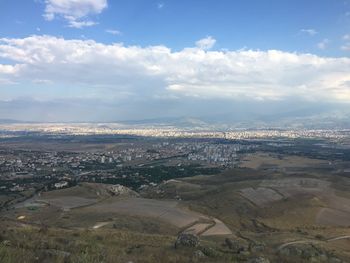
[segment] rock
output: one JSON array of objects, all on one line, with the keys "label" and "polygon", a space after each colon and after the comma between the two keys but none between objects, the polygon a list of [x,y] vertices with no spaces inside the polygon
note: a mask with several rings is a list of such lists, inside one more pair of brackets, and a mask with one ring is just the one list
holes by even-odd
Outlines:
[{"label": "rock", "polygon": [[231,250],[235,253],[237,253],[237,254],[242,252],[246,250],[246,247],[238,240],[233,240],[229,238],[226,238],[225,241],[225,245]]},{"label": "rock", "polygon": [[253,258],[248,261],[248,263],[269,263],[271,262],[267,259],[263,257],[256,257],[258,258]]},{"label": "rock", "polygon": [[0,243],[4,246],[11,246],[11,241],[7,240],[5,240]]},{"label": "rock", "polygon": [[300,256],[298,257],[302,256],[303,253],[302,249],[299,248],[294,246],[289,246],[291,247],[286,247],[280,250],[279,252],[281,255],[288,256]]},{"label": "rock", "polygon": [[186,233],[181,233],[177,238],[176,242],[175,243],[175,248],[186,247],[197,247],[199,243],[199,239],[197,235]]},{"label": "rock", "polygon": [[255,243],[250,243],[249,245],[249,249],[250,251],[255,253],[256,252],[261,252],[265,250],[265,244],[257,242],[253,242]]},{"label": "rock", "polygon": [[202,247],[201,249],[204,254],[209,257],[220,257],[222,254],[218,251],[211,247],[207,247],[206,245],[206,247]]},{"label": "rock", "polygon": [[280,250],[278,254],[288,257],[292,256],[293,257],[299,257],[310,262],[342,262],[342,261],[335,257],[325,250],[312,244],[300,244],[296,245],[291,245]]},{"label": "rock", "polygon": [[194,253],[194,257],[197,258],[204,258],[207,256],[200,250],[196,250]]},{"label": "rock", "polygon": [[119,196],[120,195],[125,195],[137,197],[139,196],[138,193],[137,193],[129,188],[122,185],[117,184],[115,185],[108,185],[107,187],[107,191],[111,193],[113,195]]}]

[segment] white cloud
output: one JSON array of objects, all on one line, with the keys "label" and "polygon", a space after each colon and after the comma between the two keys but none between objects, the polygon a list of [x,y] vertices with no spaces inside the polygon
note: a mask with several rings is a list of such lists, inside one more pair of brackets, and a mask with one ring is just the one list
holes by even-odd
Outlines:
[{"label": "white cloud", "polygon": [[300,31],[301,33],[305,33],[311,36],[313,36],[319,33],[314,29],[301,29]]},{"label": "white cloud", "polygon": [[80,28],[93,26],[97,24],[96,22],[92,21],[81,21],[71,20],[73,21],[69,21],[69,27],[77,28],[81,29]]},{"label": "white cloud", "polygon": [[323,39],[322,41],[317,44],[317,47],[322,50],[326,49],[328,46],[330,42],[328,39]]},{"label": "white cloud", "polygon": [[215,45],[216,41],[213,37],[209,36],[208,37],[201,39],[196,42],[196,46],[201,49],[205,50],[209,50],[210,49]]},{"label": "white cloud", "polygon": [[347,34],[343,36],[343,40],[350,40],[350,34]]},{"label": "white cloud", "polygon": [[107,6],[107,0],[45,0],[45,12],[43,16],[46,20],[51,21],[58,17],[65,19],[68,23],[68,27],[80,28],[94,25],[97,23],[88,19],[89,15],[95,15],[101,13]]},{"label": "white cloud", "polygon": [[13,74],[17,73],[20,69],[20,65],[6,65],[0,64],[0,74]]},{"label": "white cloud", "polygon": [[275,50],[260,51],[252,50],[224,51],[209,51],[205,49],[213,46],[215,39],[206,44],[201,40],[200,48],[187,48],[176,52],[164,46],[152,46],[146,47],[99,43],[92,40],[71,40],[50,36],[32,36],[21,39],[0,39],[0,57],[13,61],[13,65],[0,65],[0,77],[19,84],[24,88],[29,81],[36,83],[52,83],[51,90],[64,97],[65,93],[64,87],[71,87],[70,94],[81,94],[102,99],[123,98],[146,99],[171,97],[176,98],[217,99],[221,98],[236,100],[252,99],[257,100],[281,100],[291,98],[296,98],[304,100],[326,102],[331,101],[350,102],[350,58],[330,58],[307,54],[292,53]]},{"label": "white cloud", "polygon": [[16,82],[10,79],[14,79],[20,70],[22,66],[18,64],[14,65],[8,65],[0,64],[0,84],[5,85],[11,85],[16,84]]},{"label": "white cloud", "polygon": [[164,7],[164,3],[158,3],[157,6],[158,9],[162,9]]},{"label": "white cloud", "polygon": [[121,32],[119,30],[111,29],[106,29],[105,32],[113,35],[121,35]]}]

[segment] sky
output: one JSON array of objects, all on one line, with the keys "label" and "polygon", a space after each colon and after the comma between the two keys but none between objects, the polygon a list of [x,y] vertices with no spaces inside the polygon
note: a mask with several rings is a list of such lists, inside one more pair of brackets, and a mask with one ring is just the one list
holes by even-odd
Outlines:
[{"label": "sky", "polygon": [[172,117],[215,117],[239,115],[240,119],[282,112],[311,112],[315,114],[322,109],[347,108],[350,101],[350,0],[219,0],[123,0],[0,0],[0,118],[36,121],[110,121]]}]

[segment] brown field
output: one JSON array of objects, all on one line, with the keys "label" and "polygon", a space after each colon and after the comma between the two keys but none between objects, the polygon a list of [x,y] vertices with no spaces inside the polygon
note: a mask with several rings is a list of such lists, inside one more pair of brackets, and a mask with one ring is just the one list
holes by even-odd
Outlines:
[{"label": "brown field", "polygon": [[[152,221],[157,224],[170,224],[174,227],[185,231],[190,227],[192,232],[208,235],[228,235],[232,234],[229,228],[224,225],[220,220],[190,210],[185,206],[174,200],[159,200],[126,196],[114,197],[109,195],[105,190],[104,185],[92,184],[83,184],[72,188],[47,192],[16,205],[17,209],[8,213],[9,217],[16,218],[20,216],[24,216],[28,222],[44,222],[57,225],[65,225],[69,221],[69,225],[77,227],[87,227],[95,229],[102,228],[113,223],[115,218],[119,218],[123,216],[127,218],[144,218],[148,221]],[[209,223],[207,230],[202,228],[203,221]],[[37,207],[32,211],[28,209],[33,207]]]},{"label": "brown field", "polygon": [[286,168],[303,167],[307,167],[321,165],[327,165],[328,163],[327,161],[297,156],[277,156],[272,154],[264,153],[258,153],[254,154],[248,154],[241,160],[240,167],[245,168],[258,169],[264,166],[274,166],[280,169]]},{"label": "brown field", "polygon": [[343,212],[343,211],[330,208],[322,208],[318,213],[316,219],[316,223],[319,224],[324,225],[343,226],[349,227],[350,225],[350,213],[348,212]]},{"label": "brown field", "polygon": [[246,198],[256,205],[260,207],[265,207],[263,206],[268,205],[272,202],[278,201],[283,199],[285,197],[284,196],[272,189],[260,187],[259,187],[255,189],[253,188],[245,188],[241,190],[241,192],[242,196]]}]

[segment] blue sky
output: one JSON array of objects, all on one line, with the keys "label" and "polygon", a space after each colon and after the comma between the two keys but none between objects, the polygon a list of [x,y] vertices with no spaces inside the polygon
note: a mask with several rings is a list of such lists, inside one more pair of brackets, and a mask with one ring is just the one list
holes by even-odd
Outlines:
[{"label": "blue sky", "polygon": [[[276,110],[284,104],[313,105],[318,103],[345,104],[350,103],[350,0],[243,0],[239,1],[225,0],[167,0],[161,1],[143,0],[114,1],[110,0],[1,0],[0,5],[0,118],[11,118],[55,120],[90,120],[107,120],[148,118],[169,116],[206,115],[205,104],[226,105],[216,110],[218,114],[230,114],[230,105],[256,105],[276,103]],[[85,109],[98,104],[98,110],[93,114]],[[77,115],[72,117],[71,113],[73,108]],[[193,110],[187,105],[197,105]],[[148,111],[140,110],[147,106]]]},{"label": "blue sky", "polygon": [[[190,1],[180,0],[157,1],[147,0],[109,1],[108,6],[101,13],[90,16],[98,25],[80,29],[68,27],[66,21],[61,18],[48,22],[43,17],[45,6],[45,0],[2,0],[0,4],[0,31],[1,37],[24,37],[35,34],[44,34],[60,36],[67,38],[86,38],[105,43],[122,42],[128,45],[139,45],[143,46],[163,44],[173,49],[177,50],[190,46],[197,40],[206,36],[213,36],[217,41],[217,49],[239,49],[245,47],[251,49],[276,49],[288,51],[310,52],[322,55],[339,56],[348,56],[349,52],[340,48],[344,43],[343,36],[350,33],[350,1],[336,0],[299,0],[291,1],[271,0],[267,1],[255,0],[236,1],[228,0],[194,0]],[[325,39],[329,39],[329,43],[326,49],[319,49],[317,45]],[[116,30],[122,33],[118,35],[108,34],[105,30]],[[304,30],[311,30],[316,32],[313,36]]]}]

